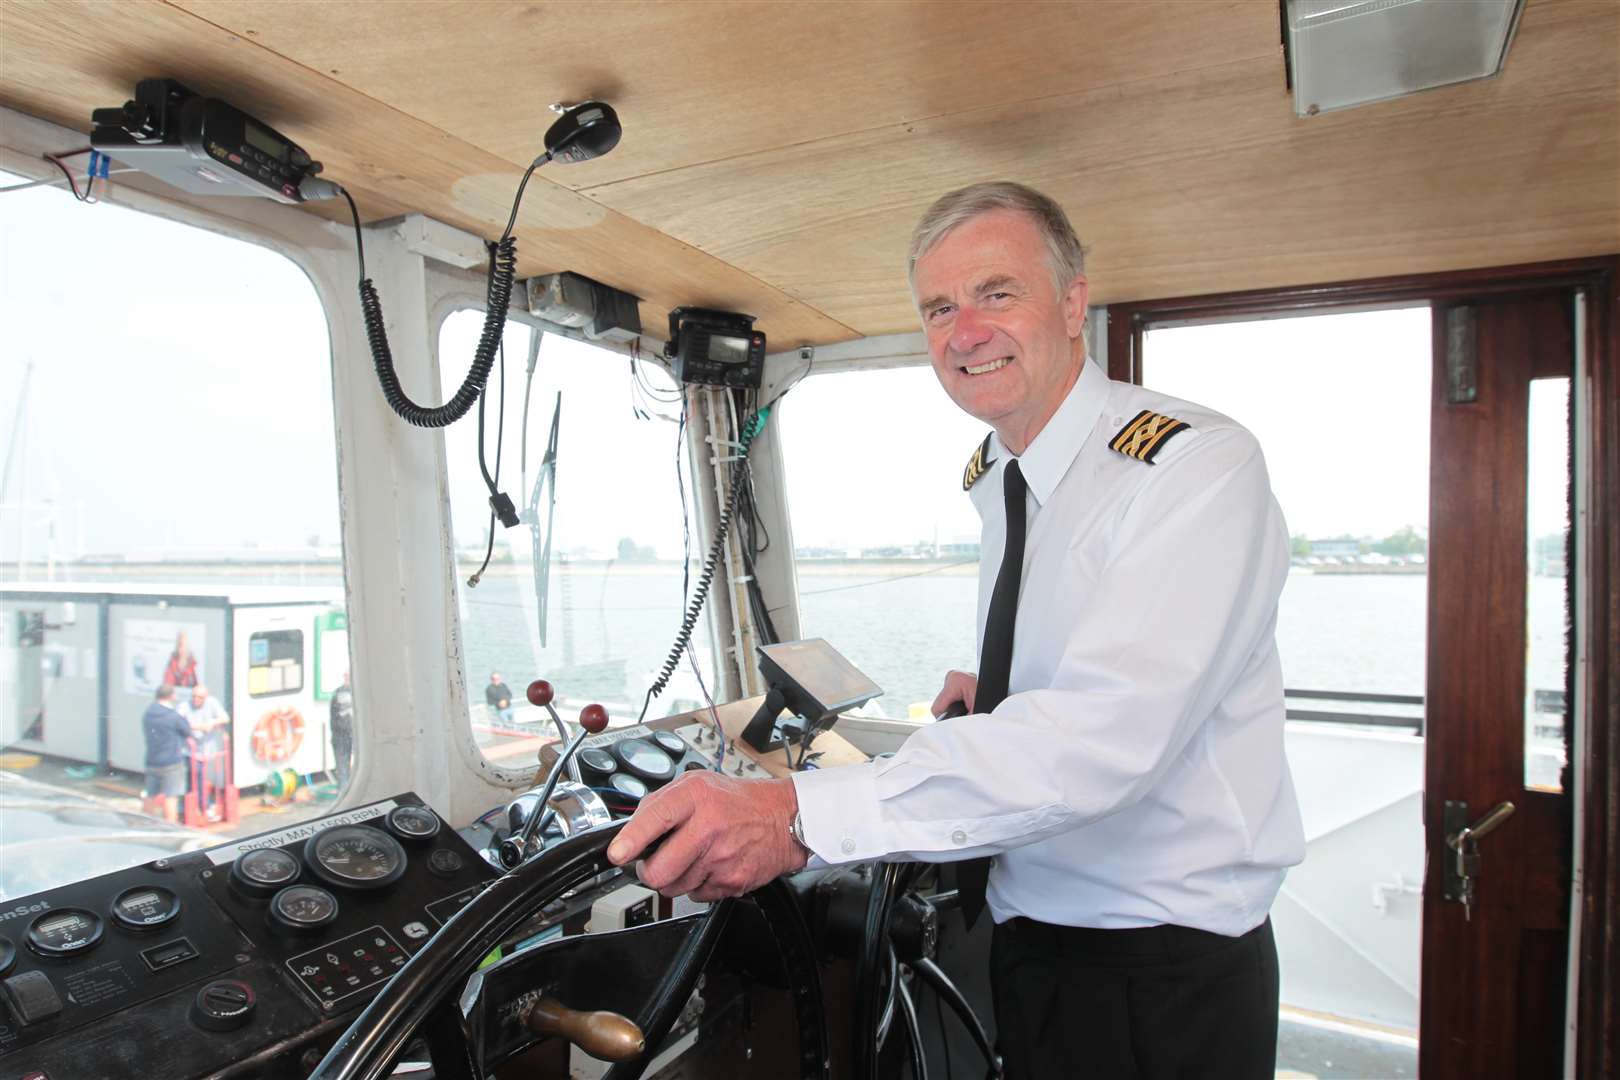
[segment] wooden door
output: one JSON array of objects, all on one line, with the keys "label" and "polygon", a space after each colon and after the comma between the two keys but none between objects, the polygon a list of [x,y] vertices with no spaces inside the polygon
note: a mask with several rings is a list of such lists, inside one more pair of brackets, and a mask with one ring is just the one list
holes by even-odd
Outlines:
[{"label": "wooden door", "polygon": [[[1570,377],[1574,364],[1573,298],[1568,291],[1516,297],[1450,301],[1435,307],[1424,820],[1427,850],[1422,933],[1420,1074],[1425,1078],[1552,1077],[1563,1073],[1572,805],[1566,768],[1562,791],[1530,788],[1526,784],[1526,707],[1541,687],[1527,685],[1527,588],[1534,570],[1527,555],[1527,477],[1532,435],[1528,418],[1532,381]],[[1447,899],[1447,804],[1465,802],[1470,823],[1506,800],[1517,809],[1499,828],[1481,840],[1471,918],[1463,904]],[[1448,827],[1455,829],[1459,814],[1454,805]]]}]

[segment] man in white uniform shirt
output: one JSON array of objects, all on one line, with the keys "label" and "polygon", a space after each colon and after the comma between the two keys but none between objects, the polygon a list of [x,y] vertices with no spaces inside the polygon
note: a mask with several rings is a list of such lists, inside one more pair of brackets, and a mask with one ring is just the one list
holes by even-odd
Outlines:
[{"label": "man in white uniform shirt", "polygon": [[[640,869],[644,884],[704,900],[745,892],[816,857],[831,864],[879,858],[956,861],[993,856],[985,898],[995,922],[991,968],[998,1034],[1010,1077],[1273,1075],[1278,979],[1268,912],[1287,868],[1303,859],[1303,830],[1283,751],[1283,686],[1273,630],[1290,554],[1285,527],[1255,438],[1224,415],[1108,378],[1084,351],[1087,290],[1080,245],[1061,209],[1039,192],[998,182],[946,194],[924,216],[912,237],[912,282],[937,376],[955,403],[994,429],[970,462],[963,484],[984,518],[978,625],[987,681],[1005,680],[976,713],[976,676],[950,672],[934,712],[962,701],[969,713],[920,728],[891,760],[758,782],[694,772],[645,800],[608,853],[623,864],[663,832],[672,833]],[[1016,541],[1007,604],[991,604],[998,572]],[[1009,546],[1007,515],[1022,503],[1024,522]],[[999,640],[1003,674],[987,674]]]}]

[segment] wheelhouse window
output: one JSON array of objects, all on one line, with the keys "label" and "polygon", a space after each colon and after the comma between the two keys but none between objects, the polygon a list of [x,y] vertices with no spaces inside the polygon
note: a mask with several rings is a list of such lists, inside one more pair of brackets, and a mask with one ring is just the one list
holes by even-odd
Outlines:
[{"label": "wheelhouse window", "polygon": [[948,669],[976,669],[975,622],[980,521],[961,485],[963,466],[990,429],[955,407],[927,365],[883,370],[839,372],[807,376],[782,402],[781,425],[803,637],[823,637],[886,691],[860,710],[865,715],[924,719]]},{"label": "wheelhouse window", "polygon": [[[324,310],[308,277],[288,258],[256,244],[128,209],[111,201],[81,204],[62,188],[45,185],[0,192],[0,455],[0,802],[7,845],[55,834],[75,806],[97,819],[99,829],[146,837],[116,849],[132,863],[264,829],[271,809],[277,822],[308,815],[336,793],[339,776],[326,703],[312,697],[305,652],[318,619],[342,613],[343,579],[329,344]],[[154,744],[142,716],[160,703],[186,719],[191,734],[177,750],[185,767],[178,791],[147,795]],[[54,882],[22,872],[39,864],[0,853],[0,895],[19,895]],[[56,880],[69,880],[115,867],[77,854]],[[340,681],[347,675],[347,649],[328,658]],[[26,178],[0,174],[0,187],[22,185]],[[89,845],[112,860],[115,845]]]},{"label": "wheelhouse window", "polygon": [[[491,374],[485,403],[483,469],[479,464],[477,411],[445,430],[463,664],[473,733],[486,758],[497,764],[530,767],[540,744],[556,736],[546,711],[529,704],[524,691],[540,677],[554,686],[557,711],[571,724],[591,701],[605,705],[614,723],[634,721],[681,625],[687,587],[695,583],[706,545],[695,527],[683,526],[696,489],[683,455],[680,391],[661,366],[557,335],[541,335],[530,366],[533,330],[510,320],[504,331],[505,356]],[[691,657],[683,654],[669,687],[648,708],[649,718],[699,707],[714,689],[714,663],[700,622]],[[483,312],[466,310],[451,314],[441,326],[439,357],[445,395],[459,387],[483,324]],[[492,520],[485,471],[519,511],[520,525],[508,529]]]}]

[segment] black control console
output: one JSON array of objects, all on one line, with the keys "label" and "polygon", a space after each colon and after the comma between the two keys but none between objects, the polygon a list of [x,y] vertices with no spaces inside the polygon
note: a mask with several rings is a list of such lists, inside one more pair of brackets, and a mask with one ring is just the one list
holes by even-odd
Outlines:
[{"label": "black control console", "polygon": [[107,1076],[302,1075],[361,1008],[431,935],[497,875],[482,857],[412,793],[366,806],[21,898],[0,909],[0,1078],[36,1076],[57,1080]]}]

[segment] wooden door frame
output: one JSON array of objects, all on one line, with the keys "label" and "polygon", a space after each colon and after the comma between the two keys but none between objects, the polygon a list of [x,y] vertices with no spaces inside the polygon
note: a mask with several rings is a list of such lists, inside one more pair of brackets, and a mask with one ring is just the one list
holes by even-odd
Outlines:
[{"label": "wooden door frame", "polygon": [[1580,977],[1574,1012],[1577,1024],[1575,1076],[1597,1078],[1620,1074],[1620,661],[1620,466],[1620,256],[1604,256],[1525,265],[1114,304],[1107,308],[1107,356],[1110,378],[1140,384],[1143,340],[1147,329],[1172,325],[1313,314],[1427,302],[1456,302],[1555,289],[1581,289],[1588,298],[1584,374],[1590,391],[1590,426],[1585,439],[1591,491],[1585,561],[1589,599],[1586,692],[1589,742],[1575,751],[1583,771],[1583,796],[1577,809],[1582,821],[1582,889],[1579,942]]}]

